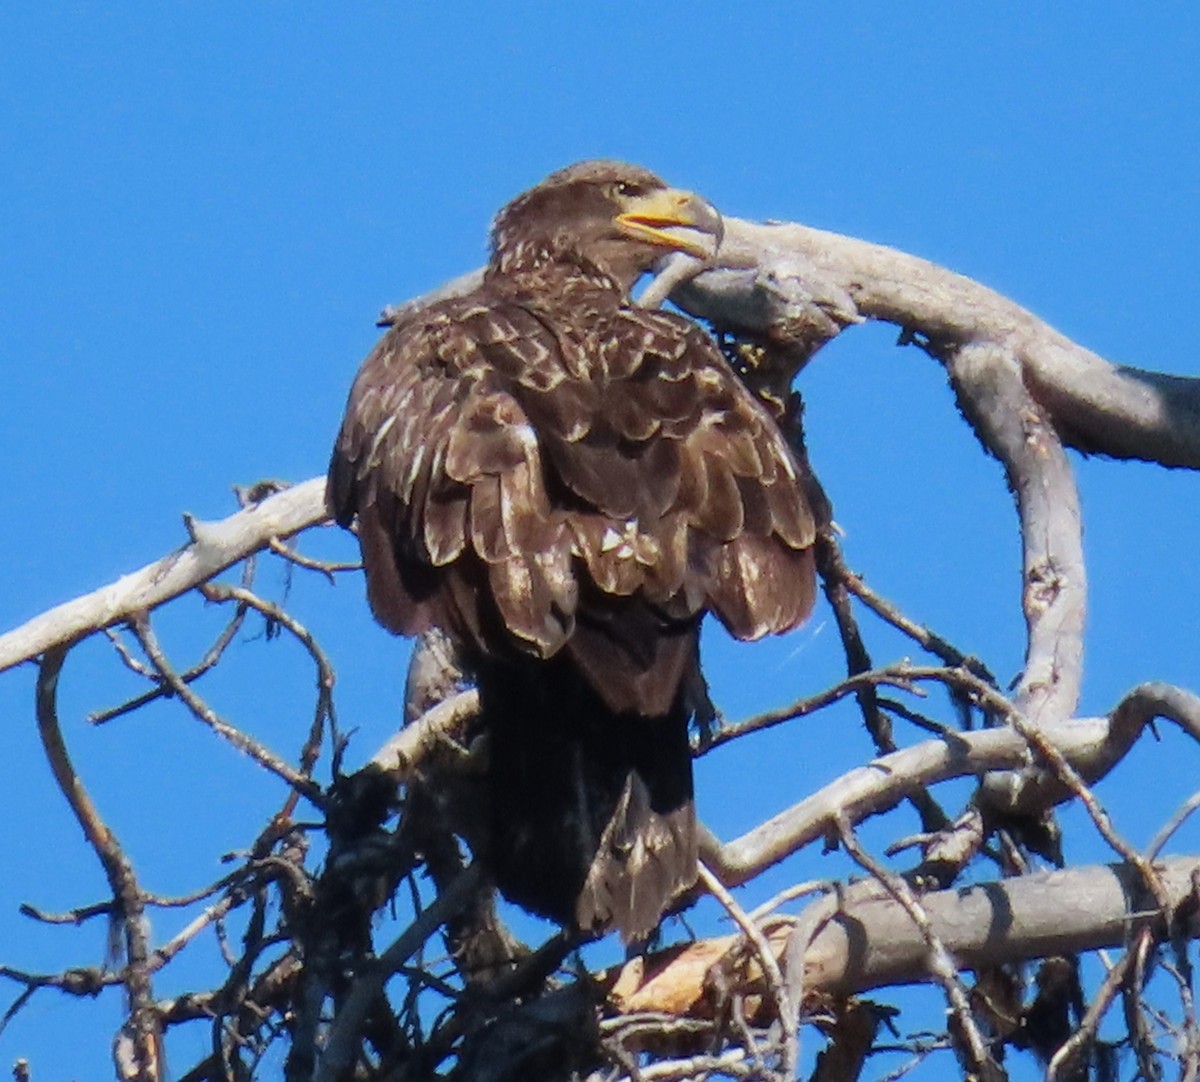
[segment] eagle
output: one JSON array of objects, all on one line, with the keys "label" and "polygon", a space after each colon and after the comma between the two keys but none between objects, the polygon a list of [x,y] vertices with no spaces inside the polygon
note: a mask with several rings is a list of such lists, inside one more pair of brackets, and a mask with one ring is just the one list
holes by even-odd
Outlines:
[{"label": "eagle", "polygon": [[344,527],[356,521],[370,607],[383,628],[408,637],[435,629],[452,638],[478,690],[485,755],[483,837],[467,839],[499,890],[511,901],[568,927],[598,933],[616,927],[627,942],[652,932],[674,897],[696,881],[698,857],[689,729],[700,703],[699,642],[702,620],[710,611],[736,639],[750,640],[796,628],[812,609],[814,520],[802,490],[799,466],[770,414],[737,378],[712,336],[698,323],[672,311],[638,308],[630,291],[664,254],[676,250],[703,256],[721,236],[721,217],[707,201],[629,163],[591,160],[558,171],[505,206],[493,221],[489,262],[477,287],[410,312],[392,325],[358,371],[332,455],[326,492],[330,513]]}]

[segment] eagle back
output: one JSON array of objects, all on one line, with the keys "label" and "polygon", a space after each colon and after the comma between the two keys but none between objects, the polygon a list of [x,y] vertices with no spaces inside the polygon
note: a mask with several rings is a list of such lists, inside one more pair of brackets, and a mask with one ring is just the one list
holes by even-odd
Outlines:
[{"label": "eagle back", "polygon": [[710,607],[736,637],[751,638],[797,625],[811,610],[813,521],[801,490],[795,461],[771,418],[737,380],[706,331],[681,315],[630,307],[600,282],[584,280],[575,292],[482,288],[470,295],[431,306],[390,331],[364,364],[355,382],[330,469],[330,509],[345,524],[357,514],[372,606],[384,626],[409,635],[434,624],[453,628],[487,650],[509,647],[549,657],[567,642],[589,597],[633,598],[666,621],[691,620]]}]

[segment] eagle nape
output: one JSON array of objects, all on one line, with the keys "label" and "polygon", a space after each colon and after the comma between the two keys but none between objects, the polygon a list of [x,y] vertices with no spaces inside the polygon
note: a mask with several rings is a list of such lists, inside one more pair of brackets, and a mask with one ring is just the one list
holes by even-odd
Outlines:
[{"label": "eagle nape", "polygon": [[737,379],[708,332],[682,314],[637,308],[629,291],[668,248],[700,254],[721,236],[720,217],[709,203],[633,165],[603,161],[571,165],[516,198],[494,220],[490,260],[481,283],[466,294],[406,312],[384,335],[355,378],[329,470],[328,503],[341,525],[357,520],[370,606],[384,628],[408,636],[437,628],[452,639],[480,693],[480,722],[489,752],[466,841],[508,899],[568,926],[598,932],[616,927],[627,941],[652,932],[670,902],[696,879],[696,825],[688,731],[697,709],[700,624],[710,612],[739,640],[787,631],[805,620],[814,602],[813,518],[799,483],[799,465],[769,414]]}]

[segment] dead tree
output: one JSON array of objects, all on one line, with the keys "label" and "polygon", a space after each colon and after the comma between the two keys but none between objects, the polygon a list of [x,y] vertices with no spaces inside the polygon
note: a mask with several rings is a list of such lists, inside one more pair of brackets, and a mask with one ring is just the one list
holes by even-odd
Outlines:
[{"label": "dead tree", "polygon": [[[734,840],[705,839],[701,881],[680,910],[711,894],[737,929],[725,937],[682,937],[601,969],[583,963],[577,938],[562,932],[539,944],[519,942],[455,830],[472,803],[474,693],[437,636],[419,644],[410,674],[406,724],[361,770],[344,774],[334,711],[334,667],[313,631],[256,588],[256,568],[268,554],[300,572],[336,577],[356,570],[301,554],[299,545],[324,523],[323,479],[241,492],[243,509],[221,523],[186,520],[187,544],[151,565],[0,636],[0,669],[37,665],[35,719],[52,773],[103,869],[103,900],[62,915],[25,907],[33,921],[109,920],[120,940],[117,959],[35,973],[0,968],[15,990],[6,1025],[34,995],[123,992],[127,1018],[113,1044],[118,1079],[160,1080],[173,1030],[207,1026],[212,1049],[196,1063],[171,1065],[176,1080],[270,1077],[269,1056],[282,1056],[287,1079],[613,1079],[770,1078],[854,1079],[881,1048],[908,1050],[906,1070],[932,1056],[954,1057],[966,1077],[1002,1080],[1013,1055],[1032,1055],[1054,1079],[1161,1077],[1169,1060],[1189,1080],[1200,1072],[1191,962],[1200,878],[1200,854],[1163,856],[1172,834],[1200,802],[1200,792],[1179,791],[1179,811],[1144,850],[1129,844],[1093,792],[1157,718],[1200,740],[1200,698],[1153,681],[1132,689],[1105,717],[1078,718],[1086,592],[1079,501],[1066,449],[1193,469],[1200,467],[1200,381],[1113,365],[1067,339],[1012,302],[963,277],[897,251],[796,225],[730,221],[717,266],[674,256],[642,301],[671,300],[714,326],[733,365],[803,446],[794,377],[821,346],[860,321],[885,321],[946,369],[963,416],[1004,470],[1016,504],[1023,551],[1022,605],[1027,631],[1024,671],[1010,692],[999,688],[986,667],[878,595],[846,563],[816,471],[810,472],[822,583],[845,649],[846,679],[813,691],[797,667],[795,701],[741,722],[718,721],[696,737],[699,756],[853,698],[878,754]],[[92,802],[63,735],[56,687],[78,641],[107,633],[119,660],[145,680],[145,690],[101,719],[171,697],[281,783],[279,807],[223,876],[185,898],[162,898],[140,880],[135,861]],[[301,643],[311,658],[317,688],[312,723],[293,758],[264,747],[210,706],[201,690],[252,620]],[[801,881],[748,912],[731,891],[817,843],[840,848],[862,873],[849,881]],[[195,665],[179,667],[158,639],[157,613],[195,592],[231,613],[226,627]],[[1077,803],[1112,851],[1112,864],[1062,867],[1054,811]],[[168,997],[158,990],[164,969],[202,937],[216,935],[226,960],[208,985]],[[856,828],[904,803],[916,811],[923,830],[888,850],[916,854],[900,872],[865,847]],[[939,988],[946,1005],[944,1032],[911,1035],[889,1000],[894,987],[920,981]],[[876,663],[859,622],[866,611],[901,631],[924,659]],[[190,906],[195,918],[171,940],[154,941],[147,915],[162,906]],[[941,782],[976,779],[970,799],[946,806]],[[1099,982],[1080,978],[1080,956],[1110,951]],[[1121,1036],[1100,1038],[1100,1022],[1120,1001]],[[931,685],[948,691],[943,719],[919,695]],[[912,722],[922,738],[901,744],[895,720]],[[394,912],[400,929],[382,930],[379,916]]]}]

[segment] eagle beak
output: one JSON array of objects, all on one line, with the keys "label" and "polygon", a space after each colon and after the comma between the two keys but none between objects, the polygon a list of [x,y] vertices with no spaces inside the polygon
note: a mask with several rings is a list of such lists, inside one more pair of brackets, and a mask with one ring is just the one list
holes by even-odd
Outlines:
[{"label": "eagle beak", "polygon": [[[702,259],[711,258],[720,246],[723,235],[723,222],[720,214],[711,204],[694,193],[678,189],[664,189],[624,200],[622,212],[614,219],[620,231],[628,236],[667,248],[678,250]],[[696,233],[705,235],[702,240]]]}]

